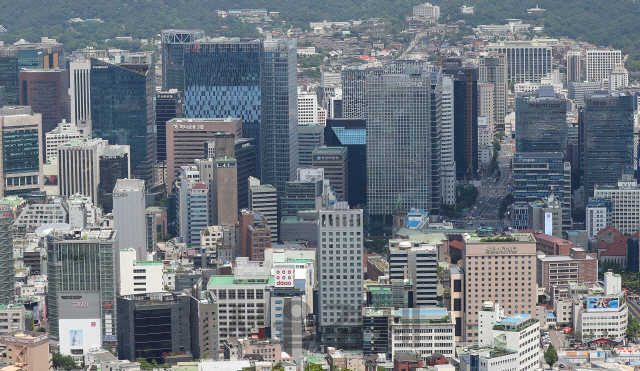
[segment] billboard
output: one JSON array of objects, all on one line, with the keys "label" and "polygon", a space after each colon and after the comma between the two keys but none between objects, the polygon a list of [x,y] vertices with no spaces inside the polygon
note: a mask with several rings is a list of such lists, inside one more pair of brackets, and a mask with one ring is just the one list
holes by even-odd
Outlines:
[{"label": "billboard", "polygon": [[624,294],[619,297],[583,297],[583,309],[590,311],[617,311],[625,304],[626,300]]},{"label": "billboard", "polygon": [[550,212],[546,212],[544,218],[544,233],[551,236],[553,235],[553,214]]},{"label": "billboard", "polygon": [[279,265],[275,267],[275,287],[295,287],[295,265]]},{"label": "billboard", "polygon": [[83,345],[83,331],[81,330],[70,330],[70,346],[73,347],[82,347]]}]

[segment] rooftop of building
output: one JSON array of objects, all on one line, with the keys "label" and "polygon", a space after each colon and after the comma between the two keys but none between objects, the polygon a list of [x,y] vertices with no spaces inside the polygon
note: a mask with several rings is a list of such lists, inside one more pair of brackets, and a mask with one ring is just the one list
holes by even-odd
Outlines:
[{"label": "rooftop of building", "polygon": [[198,123],[219,122],[234,122],[242,120],[239,118],[228,117],[226,118],[174,118],[168,121],[168,122],[177,123]]},{"label": "rooftop of building", "polygon": [[347,149],[346,147],[317,147],[313,152],[314,155],[325,154],[323,153],[332,154],[337,154],[344,153],[348,150]]},{"label": "rooftop of building", "polygon": [[23,198],[16,196],[7,196],[1,199],[0,200],[0,204],[5,205],[15,206],[20,204],[25,201]]},{"label": "rooftop of building", "polygon": [[470,233],[465,236],[465,242],[468,244],[478,243],[497,242],[515,242],[513,243],[522,242],[535,242],[534,234],[528,233],[513,233],[507,236],[484,237],[480,237],[474,233]]},{"label": "rooftop of building", "polygon": [[144,180],[134,179],[118,179],[114,188],[114,192],[122,192],[139,191],[143,191],[145,187],[145,183]]},{"label": "rooftop of building", "polygon": [[499,322],[495,324],[493,328],[494,330],[509,331],[520,331],[525,328],[529,327],[529,326],[538,322],[538,320],[532,317],[528,314],[515,314],[511,316],[503,319]]},{"label": "rooftop of building", "polygon": [[247,286],[251,285],[262,286],[268,285],[269,286],[275,286],[275,277],[272,275],[270,275],[267,282],[251,282],[251,278],[247,283],[237,283],[235,276],[211,276],[207,286],[209,287],[216,286],[227,286],[238,285]]},{"label": "rooftop of building", "polygon": [[139,261],[135,262],[136,267],[137,266],[161,266],[165,264],[161,261]]},{"label": "rooftop of building", "polygon": [[[438,245],[442,244],[444,241],[449,240],[445,232],[439,232],[427,233],[417,230],[413,230],[409,228],[405,227],[400,227],[396,233],[399,238],[406,239],[414,241],[419,241],[425,244]],[[448,229],[447,232],[451,232]]]},{"label": "rooftop of building", "polygon": [[[537,259],[538,259],[544,262],[558,262],[567,261],[580,260],[568,255],[552,255],[538,254]],[[586,254],[586,255],[585,259],[579,259],[582,260],[596,260],[598,259],[591,254]],[[581,248],[571,248],[577,250],[578,250],[582,252],[585,252],[585,250]]]},{"label": "rooftop of building", "polygon": [[542,233],[534,233],[533,235],[536,241],[536,242],[541,240],[550,242],[555,243],[561,245],[565,244],[569,244],[574,245],[571,241],[553,236]]},{"label": "rooftop of building", "polygon": [[104,142],[104,140],[100,138],[96,138],[90,139],[86,138],[86,139],[73,140],[60,145],[59,148],[81,147],[86,147],[93,146],[100,143]]},{"label": "rooftop of building", "polygon": [[397,323],[436,323],[451,323],[451,320],[446,309],[440,308],[405,308],[403,309],[395,310],[394,315],[399,320]]},{"label": "rooftop of building", "polygon": [[392,315],[394,309],[390,307],[384,307],[380,308],[372,307],[366,307],[364,311],[364,316],[377,317],[388,317]]},{"label": "rooftop of building", "polygon": [[82,242],[91,240],[110,241],[115,242],[116,231],[111,229],[100,229],[96,228],[92,229],[82,229],[77,228],[70,230],[61,230],[53,229],[49,231],[49,234],[54,236],[54,240],[61,241],[75,242],[76,241]]}]

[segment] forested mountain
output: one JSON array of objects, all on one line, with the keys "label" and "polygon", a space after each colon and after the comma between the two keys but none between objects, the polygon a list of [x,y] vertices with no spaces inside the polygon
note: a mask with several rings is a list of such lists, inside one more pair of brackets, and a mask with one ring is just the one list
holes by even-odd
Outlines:
[{"label": "forested mountain", "polygon": [[[35,41],[44,36],[58,39],[72,49],[119,36],[132,36],[136,38],[151,38],[165,28],[203,28],[208,34],[258,36],[254,26],[229,19],[219,19],[214,11],[245,8],[260,8],[280,12],[280,19],[301,27],[309,21],[363,19],[379,17],[391,20],[403,18],[412,12],[412,6],[425,1],[421,0],[180,0],[4,0],[0,13],[0,24],[8,29],[8,33],[0,36],[0,40],[12,42],[20,38]],[[505,22],[507,18],[521,18],[530,23],[545,26],[545,33],[553,37],[566,36],[600,45],[609,45],[621,49],[632,57],[631,69],[640,70],[640,3],[632,0],[466,0],[431,0],[432,3],[440,5],[442,16],[446,18],[450,5],[454,4],[452,21],[463,20],[469,25]],[[106,23],[69,23],[68,19],[75,18],[100,18]],[[475,15],[456,14],[460,5],[476,6]],[[528,15],[525,10],[537,5],[548,10],[540,15]]]}]

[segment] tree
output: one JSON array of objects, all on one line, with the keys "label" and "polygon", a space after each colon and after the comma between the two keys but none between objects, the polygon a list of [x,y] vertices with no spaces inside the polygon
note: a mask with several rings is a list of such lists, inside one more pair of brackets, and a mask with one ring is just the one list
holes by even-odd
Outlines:
[{"label": "tree", "polygon": [[630,314],[628,316],[628,324],[626,332],[626,336],[629,341],[633,341],[637,333],[640,328],[640,321],[635,317]]},{"label": "tree", "polygon": [[71,356],[64,356],[59,353],[53,353],[52,355],[53,367],[57,369],[61,368],[67,371],[69,371],[78,367],[76,363]]},{"label": "tree", "polygon": [[306,366],[305,367],[305,371],[323,371],[322,367],[320,365],[313,363],[311,363]]},{"label": "tree", "polygon": [[377,367],[376,371],[385,371],[385,367],[383,366],[377,366]]},{"label": "tree", "polygon": [[281,362],[277,362],[272,368],[272,371],[284,371],[284,367]]},{"label": "tree", "polygon": [[551,367],[558,361],[558,355],[556,350],[552,343],[544,353],[544,358],[546,363]]}]

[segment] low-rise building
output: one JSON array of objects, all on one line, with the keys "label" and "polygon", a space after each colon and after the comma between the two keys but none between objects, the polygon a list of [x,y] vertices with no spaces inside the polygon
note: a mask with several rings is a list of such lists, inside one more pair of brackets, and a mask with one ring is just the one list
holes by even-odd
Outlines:
[{"label": "low-rise building", "polygon": [[[479,347],[481,348],[468,350],[462,349],[458,349],[458,353],[460,361],[460,371],[517,371],[519,368],[519,360],[517,352],[506,349],[495,347]],[[474,367],[471,365],[478,365]]]},{"label": "low-rise building", "polygon": [[545,289],[546,294],[550,297],[552,301],[557,297],[566,297],[568,293],[568,286],[570,282],[575,282],[579,284],[586,283],[597,283],[598,265],[597,257],[587,253],[583,248],[571,248],[569,255],[546,255],[539,252],[537,256],[537,286]]},{"label": "low-rise building", "polygon": [[573,247],[573,243],[567,240],[558,237],[552,236],[542,233],[535,233],[534,237],[536,241],[536,250],[542,252],[547,255],[569,255]]},{"label": "low-rise building", "polygon": [[132,248],[120,250],[120,264],[119,268],[120,274],[120,295],[128,295],[149,293],[160,292],[164,291],[163,279],[164,265],[162,261],[136,261],[136,251]]},{"label": "low-rise building", "polygon": [[0,361],[5,365],[15,365],[20,367],[15,370],[22,371],[37,371],[48,370],[52,368],[51,357],[49,351],[49,335],[38,332],[26,331],[17,331],[0,336],[0,343],[6,347],[6,351],[0,357]]},{"label": "low-rise building", "polygon": [[434,308],[423,308],[417,309],[405,309],[395,310],[393,314],[393,322],[391,325],[391,342],[394,355],[399,353],[403,354],[416,352],[421,355],[423,363],[429,356],[435,353],[440,353],[449,359],[455,356],[455,340],[454,336],[455,320],[446,309]]}]

